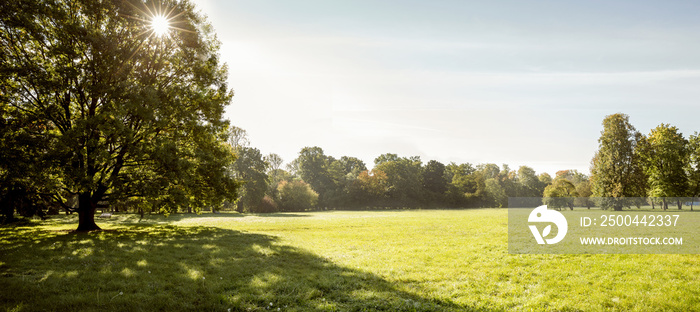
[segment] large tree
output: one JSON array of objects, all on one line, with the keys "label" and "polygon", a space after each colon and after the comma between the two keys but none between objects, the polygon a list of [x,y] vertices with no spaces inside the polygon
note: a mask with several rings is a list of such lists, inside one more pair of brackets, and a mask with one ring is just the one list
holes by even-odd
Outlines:
[{"label": "large tree", "polygon": [[487,202],[488,207],[495,207],[499,208],[503,207],[507,207],[508,201],[508,196],[505,189],[502,185],[497,178],[492,178],[485,180],[485,190]]},{"label": "large tree", "polygon": [[[3,119],[37,124],[32,130],[38,138],[32,147],[50,162],[44,170],[56,169],[54,182],[59,184],[49,195],[67,209],[79,212],[79,231],[100,229],[94,222],[95,209],[100,204],[111,203],[131,197],[148,197],[154,203],[168,209],[217,205],[226,198],[234,198],[238,183],[223,169],[236,157],[225,142],[228,122],[221,117],[233,94],[226,85],[226,67],[218,60],[218,44],[211,27],[189,1],[164,0],[158,3],[140,0],[87,0],[23,1],[3,1],[0,5],[0,72]],[[170,21],[168,28],[156,28],[152,22],[158,15]],[[74,197],[78,198],[76,207],[66,204]]]},{"label": "large tree", "polygon": [[370,171],[366,170],[360,173],[348,186],[349,199],[348,206],[355,206],[384,205],[389,186],[386,174],[378,170],[374,170]]},{"label": "large tree", "polygon": [[428,191],[440,196],[446,192],[447,188],[447,182],[445,176],[445,172],[446,168],[445,165],[435,160],[430,160],[423,168],[422,172],[422,176],[423,188]]},{"label": "large tree", "polygon": [[344,174],[349,178],[355,178],[364,171],[367,171],[367,168],[365,164],[361,159],[354,157],[346,156],[342,156],[338,161],[338,163],[342,169],[343,174]]},{"label": "large tree", "polygon": [[235,177],[243,183],[240,192],[240,197],[237,201],[237,211],[242,212],[257,212],[268,189],[269,177],[267,173],[268,163],[264,161],[261,152],[256,148],[241,146],[236,149],[237,158],[231,167]]},{"label": "large tree", "polygon": [[[259,208],[268,189],[269,178],[268,171],[270,164],[257,148],[250,147],[247,132],[243,129],[238,127],[232,126],[229,130],[228,142],[234,149],[237,156],[230,169],[234,177],[242,183],[240,191],[240,195],[236,202],[237,211],[242,212],[259,212]],[[276,165],[278,168],[281,163],[281,158],[277,157],[280,163]]]},{"label": "large tree", "polygon": [[621,210],[625,203],[620,198],[627,197],[644,196],[644,189],[645,177],[641,168],[639,156],[635,150],[642,135],[632,126],[627,115],[618,113],[606,117],[603,121],[603,128],[599,141],[599,149],[595,154],[591,164],[591,183],[594,197],[604,197],[601,203],[604,208],[612,208],[616,210]]},{"label": "large tree", "polygon": [[298,169],[298,173],[302,180],[310,185],[319,194],[318,199],[318,205],[324,207],[337,205],[340,197],[342,182],[344,175],[342,165],[334,158],[325,154],[322,148],[318,147],[305,147],[300,152],[298,157],[294,162]]},{"label": "large tree", "polygon": [[517,172],[517,182],[519,185],[519,191],[517,196],[522,197],[538,197],[542,196],[545,186],[542,182],[540,182],[536,174],[535,170],[530,167],[526,166],[521,166]]},{"label": "large tree", "polygon": [[[663,209],[667,209],[667,197],[681,197],[686,195],[688,188],[688,179],[686,172],[688,161],[687,141],[675,126],[671,126],[666,124],[662,124],[651,130],[650,134],[642,141],[640,151],[643,167],[648,177],[648,184],[649,186],[648,195],[652,197],[662,197]],[[681,209],[681,201],[678,199],[678,208]]]},{"label": "large tree", "polygon": [[474,207],[480,205],[484,196],[485,190],[485,185],[481,174],[469,163],[461,164],[451,163],[446,166],[445,175],[448,182],[447,199],[450,205],[457,207]]},{"label": "large tree", "polygon": [[542,190],[552,183],[553,179],[552,178],[548,173],[544,172],[545,173],[542,173],[537,176],[539,181],[540,181]]},{"label": "large tree", "polygon": [[490,207],[508,207],[508,197],[515,197],[519,187],[515,180],[517,175],[517,173],[511,170],[507,164],[503,164],[502,170],[496,164],[487,163],[489,164],[481,164],[477,166],[478,170],[476,174],[476,179],[483,179],[483,205]]},{"label": "large tree", "polygon": [[377,170],[386,174],[388,186],[389,185],[387,194],[393,206],[401,207],[406,206],[417,206],[423,200],[423,189],[421,183],[422,162],[418,156],[408,157],[400,157],[395,154],[388,153],[379,156],[375,160],[375,166],[373,170]]}]

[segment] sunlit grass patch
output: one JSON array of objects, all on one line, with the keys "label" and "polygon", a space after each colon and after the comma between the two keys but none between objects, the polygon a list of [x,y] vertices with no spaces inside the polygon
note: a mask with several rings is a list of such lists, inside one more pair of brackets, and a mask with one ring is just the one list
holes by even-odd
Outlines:
[{"label": "sunlit grass patch", "polygon": [[99,223],[106,231],[90,233],[73,233],[64,229],[68,222],[55,220],[48,224],[0,228],[0,308],[30,310],[192,310],[310,311],[385,310],[389,311],[500,310],[694,310],[700,307],[700,261],[697,255],[511,255],[507,253],[507,218],[505,209],[434,211],[323,212],[297,214],[211,216],[207,214],[165,217],[153,216],[140,220],[136,215]]}]

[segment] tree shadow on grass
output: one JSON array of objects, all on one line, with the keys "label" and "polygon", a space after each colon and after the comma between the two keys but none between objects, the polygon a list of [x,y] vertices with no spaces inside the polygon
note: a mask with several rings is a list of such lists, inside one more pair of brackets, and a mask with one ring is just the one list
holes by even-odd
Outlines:
[{"label": "tree shadow on grass", "polygon": [[[142,224],[163,225],[182,220],[202,218],[233,219],[242,219],[251,217],[272,218],[291,218],[310,217],[310,214],[288,212],[282,213],[257,214],[225,213],[215,213],[205,212],[200,214],[190,213],[177,213],[167,216],[160,214],[146,214],[142,219],[138,213],[111,213],[111,217],[105,218],[99,217],[100,213],[95,214],[97,226],[112,225],[125,225]],[[48,216],[45,220],[31,219],[22,219],[22,222],[18,222],[7,225],[0,225],[0,228],[7,227],[15,227],[19,226],[24,227],[42,226],[73,225],[77,228],[78,220],[78,215],[74,214],[68,215],[64,214]]]},{"label": "tree shadow on grass", "polygon": [[0,228],[0,308],[10,310],[114,310],[137,311],[172,310],[222,311],[425,311],[470,310],[451,302],[422,297],[400,290],[393,284],[373,274],[354,269],[342,267],[307,251],[278,243],[276,237],[215,228],[160,226],[135,226],[125,230],[114,230],[91,233],[51,232],[28,228]]},{"label": "tree shadow on grass", "polygon": [[[225,218],[240,219],[252,217],[275,218],[309,217],[309,214],[288,212],[280,213],[232,213],[228,212],[224,213],[216,213],[204,212],[200,214],[190,213],[175,213],[167,216],[159,215],[146,215],[142,222],[149,223],[161,223],[163,224],[186,219],[208,218],[227,219]],[[120,214],[116,216],[129,216],[130,214]],[[138,218],[136,214],[131,214],[133,218]],[[109,221],[109,219],[102,219],[104,220]]]}]

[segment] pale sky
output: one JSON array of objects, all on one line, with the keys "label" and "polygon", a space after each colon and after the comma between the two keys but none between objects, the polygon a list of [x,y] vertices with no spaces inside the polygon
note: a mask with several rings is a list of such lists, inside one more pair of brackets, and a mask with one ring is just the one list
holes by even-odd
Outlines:
[{"label": "pale sky", "polygon": [[420,156],[424,162],[434,159],[443,162],[508,164],[513,169],[526,164],[540,173],[572,168],[588,174],[590,160],[597,148],[603,117],[612,113],[627,113],[636,129],[646,134],[661,122],[677,126],[686,137],[700,128],[700,2],[692,1],[344,1],[195,0],[196,4],[209,18],[222,44],[220,54],[229,67],[229,85],[236,93],[226,115],[233,124],[248,131],[250,142],[264,153],[279,153],[286,163],[294,159],[303,146],[321,146],[327,155],[360,157],[371,168],[377,155],[394,152],[400,156]]}]

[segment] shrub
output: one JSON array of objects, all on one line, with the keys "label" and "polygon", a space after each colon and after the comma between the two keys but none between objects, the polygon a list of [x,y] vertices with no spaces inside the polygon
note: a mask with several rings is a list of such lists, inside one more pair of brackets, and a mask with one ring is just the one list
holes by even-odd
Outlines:
[{"label": "shrub", "polygon": [[278,204],[275,202],[273,198],[268,195],[265,195],[257,207],[256,206],[252,212],[261,213],[271,213],[278,212],[279,210]]},{"label": "shrub", "polygon": [[318,194],[306,183],[302,181],[282,181],[278,186],[278,201],[281,211],[304,211],[315,207],[318,201]]}]

